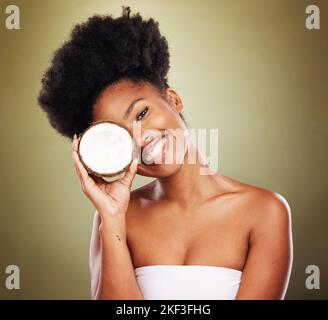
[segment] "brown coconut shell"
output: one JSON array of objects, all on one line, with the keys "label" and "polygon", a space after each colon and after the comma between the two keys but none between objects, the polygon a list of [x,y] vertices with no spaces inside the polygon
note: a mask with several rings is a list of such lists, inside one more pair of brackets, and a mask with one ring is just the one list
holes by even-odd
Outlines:
[{"label": "brown coconut shell", "polygon": [[106,177],[111,178],[109,177],[114,177],[122,173],[128,169],[137,153],[137,148],[134,139],[131,137],[133,144],[132,152],[131,156],[131,160],[128,165],[127,165],[121,170],[117,172],[111,174],[98,172],[93,171],[90,167],[89,168],[83,160],[83,158],[80,153],[80,142],[84,134],[91,128],[101,123],[110,123],[120,127],[127,130],[128,132],[127,128],[114,122],[107,120],[102,120],[100,121],[96,121],[91,123],[84,131],[79,134],[78,139],[78,143],[77,152],[80,160],[83,165],[88,173],[101,178]]}]

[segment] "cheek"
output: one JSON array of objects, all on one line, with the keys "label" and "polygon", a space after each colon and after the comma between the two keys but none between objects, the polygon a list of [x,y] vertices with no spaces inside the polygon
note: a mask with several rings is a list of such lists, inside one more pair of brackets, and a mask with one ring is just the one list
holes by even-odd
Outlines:
[{"label": "cheek", "polygon": [[175,136],[170,136],[170,141],[168,146],[166,149],[166,157],[167,163],[180,164],[183,160],[185,156],[188,146],[187,141],[183,132],[183,130],[175,130],[174,135]]},{"label": "cheek", "polygon": [[159,108],[155,110],[154,110],[150,116],[149,119],[150,120],[149,125],[155,128],[161,128],[165,127],[170,124],[171,120],[170,119],[170,115],[167,111],[162,109],[163,108]]},{"label": "cheek", "polygon": [[155,109],[154,109],[152,113],[149,118],[149,122],[147,122],[147,126],[154,128],[162,129],[165,128],[169,129],[173,129],[181,127],[179,120],[179,115],[172,110],[168,109],[169,108],[165,106],[161,106]]}]

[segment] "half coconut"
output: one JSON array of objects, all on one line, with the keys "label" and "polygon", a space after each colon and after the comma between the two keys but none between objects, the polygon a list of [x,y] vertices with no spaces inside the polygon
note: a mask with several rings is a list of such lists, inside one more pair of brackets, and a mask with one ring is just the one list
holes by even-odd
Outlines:
[{"label": "half coconut", "polygon": [[78,153],[80,160],[86,169],[88,173],[102,178],[108,182],[118,179],[124,175],[125,170],[129,167],[133,160],[136,151],[135,144],[129,132],[123,127],[110,121],[100,121],[92,123],[82,134],[81,132],[78,147]]}]

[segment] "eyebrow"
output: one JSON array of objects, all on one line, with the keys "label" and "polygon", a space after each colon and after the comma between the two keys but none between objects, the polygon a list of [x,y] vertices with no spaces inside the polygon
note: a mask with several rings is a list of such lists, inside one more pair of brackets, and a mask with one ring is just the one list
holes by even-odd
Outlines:
[{"label": "eyebrow", "polygon": [[129,106],[126,112],[125,113],[124,118],[128,118],[131,113],[133,109],[133,108],[137,102],[144,99],[145,98],[139,98],[135,100],[129,105]]}]

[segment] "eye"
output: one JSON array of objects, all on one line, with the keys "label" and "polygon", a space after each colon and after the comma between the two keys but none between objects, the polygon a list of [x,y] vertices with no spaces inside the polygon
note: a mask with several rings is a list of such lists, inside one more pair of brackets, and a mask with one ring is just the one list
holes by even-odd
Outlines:
[{"label": "eye", "polygon": [[142,112],[141,112],[136,116],[136,120],[138,121],[142,119],[148,111],[149,108],[147,107],[145,107]]}]

